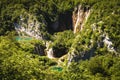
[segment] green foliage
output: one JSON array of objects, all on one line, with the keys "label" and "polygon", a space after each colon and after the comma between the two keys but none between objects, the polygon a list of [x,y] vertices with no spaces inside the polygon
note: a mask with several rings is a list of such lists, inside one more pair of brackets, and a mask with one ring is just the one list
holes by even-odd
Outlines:
[{"label": "green foliage", "polygon": [[[110,0],[112,1],[107,0],[105,1],[101,1],[94,3],[95,4],[91,7],[92,9],[91,14],[86,24],[88,30],[90,27],[90,25],[97,23],[96,28],[100,29],[99,30],[101,29],[101,33],[99,34],[106,33],[107,33],[111,40],[112,40],[113,44],[115,44],[114,46],[119,53],[120,45],[119,47],[120,43],[120,36],[119,38],[120,32],[120,26],[119,28],[120,24],[119,25],[120,18],[119,14],[120,12],[119,3],[120,1],[118,0]],[[98,32],[94,33],[92,34],[97,34]],[[96,36],[97,38],[97,35]]]},{"label": "green foliage", "polygon": [[69,49],[71,46],[73,42],[73,40],[75,36],[74,36],[73,32],[68,30],[69,31],[59,32],[54,35],[53,45],[52,43],[50,47],[52,47],[55,53],[58,53],[55,55],[59,54],[58,55],[62,54],[66,54],[69,50]]},{"label": "green foliage", "polygon": [[54,62],[46,57],[41,57],[33,54],[29,54],[33,52],[34,44],[38,44],[42,45],[44,44],[39,41],[33,40],[34,41],[29,41],[29,43],[27,42],[22,41],[18,43],[19,42],[16,42],[12,36],[12,34],[8,36],[1,36],[0,39],[0,43],[1,41],[0,46],[0,79],[5,79],[9,80],[18,79],[16,80],[23,79],[28,79],[26,80],[33,79],[43,79],[47,78],[44,76],[47,75],[47,72],[45,71],[49,70],[49,67],[57,64],[55,63],[57,62]]},{"label": "green foliage", "polygon": [[64,77],[64,80],[68,79],[71,80],[75,80],[73,79],[79,80],[83,79],[84,80],[95,80],[93,79],[98,80],[105,80],[103,79],[107,80],[111,79],[114,80],[118,80],[120,78],[119,75],[119,69],[120,67],[118,66],[120,62],[120,58],[118,57],[113,56],[109,54],[108,54],[104,56],[97,56],[92,58],[88,61],[89,60],[83,61],[78,62],[80,63],[73,63],[69,66],[68,70],[65,71],[65,73],[63,73]]},{"label": "green foliage", "polygon": [[1,25],[0,30],[0,35],[2,35],[6,33],[8,31],[14,30],[14,26],[13,23],[17,21],[19,21],[19,16],[25,12],[30,13],[36,16],[38,20],[39,20],[43,19],[41,17],[41,15],[43,15],[47,22],[51,22],[56,20],[57,19],[59,14],[64,13],[67,11],[69,11],[73,9],[76,4],[77,4],[79,0],[76,1],[74,0],[65,1],[61,0],[36,0],[38,1],[34,0],[18,0],[20,1],[14,0],[15,1],[9,0],[10,1],[4,0],[5,1],[0,0],[0,5],[1,3],[0,8],[1,12],[0,13],[0,22],[1,20],[0,25]]},{"label": "green foliage", "polygon": [[[119,16],[120,10],[120,1],[118,0],[105,0],[107,1],[101,0],[0,0],[0,79],[5,80],[28,80],[32,79],[39,80],[120,80],[120,65],[120,60],[119,56],[113,56],[110,52],[109,54],[107,48],[104,44],[102,47],[98,47],[98,43],[101,43],[103,39],[100,37],[103,33],[107,33],[113,43],[115,49],[119,54],[120,50],[120,14]],[[54,52],[56,56],[61,57],[61,55],[65,54],[74,49],[74,53],[87,52],[85,51],[89,52],[92,47],[96,50],[91,53],[96,53],[97,55],[89,60],[83,61],[81,59],[81,61],[77,63],[73,62],[68,68],[63,67],[63,70],[60,72],[51,71],[50,68],[53,66],[57,65],[57,63],[51,60],[46,57],[43,57],[33,54],[35,45],[39,45],[45,48],[45,44],[41,41],[37,40],[23,41],[19,41],[17,42],[14,37],[16,33],[10,33],[14,28],[14,22],[19,22],[21,13],[26,18],[28,13],[35,17],[39,22],[41,22],[45,20],[46,25],[42,24],[41,31],[42,29],[41,34],[43,35],[44,39],[50,40],[53,42],[50,47],[52,47]],[[84,28],[81,32],[77,34],[73,34],[73,33],[74,32],[70,31],[59,32],[53,35],[53,36],[48,33],[47,34],[46,28],[49,27],[49,23],[55,22],[60,14],[64,14],[69,11],[70,12],[72,12],[74,7],[80,4],[85,8],[89,7],[91,9],[91,13],[86,23]],[[92,24],[95,24],[97,30],[93,31],[92,28]]]}]

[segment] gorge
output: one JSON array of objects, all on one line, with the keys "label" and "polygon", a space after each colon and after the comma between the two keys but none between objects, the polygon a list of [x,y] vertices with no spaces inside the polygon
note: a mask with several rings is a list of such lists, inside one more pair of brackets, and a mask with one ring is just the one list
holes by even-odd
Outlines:
[{"label": "gorge", "polygon": [[0,80],[120,80],[120,0],[0,0]]},{"label": "gorge", "polygon": [[[59,58],[65,55],[69,55],[67,59],[68,59],[68,63],[69,65],[71,61],[77,61],[81,59],[88,59],[96,54],[93,53],[96,51],[95,48],[100,48],[104,47],[101,45],[106,45],[108,50],[116,53],[116,52],[113,46],[112,48],[112,43],[107,36],[104,36],[104,32],[99,28],[96,26],[104,22],[101,21],[95,25],[94,23],[92,26],[93,29],[89,29],[89,31],[97,32],[96,31],[98,30],[99,32],[97,33],[102,35],[97,36],[97,38],[101,38],[104,37],[104,39],[100,39],[102,40],[98,42],[94,44],[93,45],[93,40],[91,37],[89,44],[85,44],[86,48],[83,48],[86,50],[79,50],[77,51],[76,48],[72,46],[74,43],[75,42],[77,43],[74,44],[78,44],[84,45],[84,44],[78,41],[75,41],[80,39],[78,38],[83,38],[80,35],[76,36],[74,42],[69,49],[65,48],[64,46],[57,50],[54,49],[56,48],[51,47],[49,47],[55,43],[51,41],[46,41],[43,37],[43,31],[41,27],[47,26],[45,30],[51,34],[53,34],[57,32],[61,32],[67,30],[72,30],[74,34],[76,34],[80,32],[86,31],[86,23],[89,17],[92,12],[92,8],[91,10],[89,6],[84,7],[81,5],[79,5],[75,7],[73,11],[69,11],[65,13],[58,15],[56,21],[49,23],[51,22],[45,22],[47,21],[42,19],[42,21],[41,22],[37,20],[37,19],[34,15],[26,14],[21,14],[19,23],[14,23],[15,25],[15,29],[19,35],[20,36],[29,36],[39,40],[43,40],[43,41],[46,45],[45,44],[45,48],[40,47],[40,45],[35,47],[35,53],[42,55],[46,55],[47,57],[51,59],[54,58]],[[23,17],[23,16],[27,16],[28,17]],[[100,36],[103,35],[102,37]],[[76,54],[76,50],[77,52]],[[98,46],[95,46],[96,45]]]}]

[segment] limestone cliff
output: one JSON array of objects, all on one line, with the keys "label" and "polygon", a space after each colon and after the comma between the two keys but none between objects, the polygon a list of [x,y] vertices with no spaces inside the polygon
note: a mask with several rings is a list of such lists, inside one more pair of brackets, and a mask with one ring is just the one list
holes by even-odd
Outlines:
[{"label": "limestone cliff", "polygon": [[42,14],[41,16],[42,20],[41,18],[41,22],[37,20],[36,16],[32,15],[28,13],[23,13],[25,14],[21,14],[20,17],[19,21],[14,23],[15,27],[15,29],[19,35],[20,36],[27,36],[32,37],[38,39],[43,39],[43,37],[42,33],[43,29],[42,28],[46,26],[46,22],[45,21],[42,17]]}]

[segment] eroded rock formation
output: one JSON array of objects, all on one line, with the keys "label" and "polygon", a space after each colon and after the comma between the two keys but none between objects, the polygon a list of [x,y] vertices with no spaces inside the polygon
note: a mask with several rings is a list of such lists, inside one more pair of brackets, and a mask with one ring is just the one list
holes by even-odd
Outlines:
[{"label": "eroded rock formation", "polygon": [[104,43],[107,47],[108,51],[113,52],[117,53],[116,52],[115,48],[114,50],[113,44],[109,37],[106,35],[103,41]]},{"label": "eroded rock formation", "polygon": [[20,36],[28,36],[33,37],[37,39],[43,39],[41,32],[41,27],[44,26],[44,28],[46,24],[44,23],[46,23],[45,20],[42,20],[40,23],[35,16],[31,15],[26,13],[26,14],[21,15],[20,18],[19,22],[15,22],[14,25],[15,25],[15,29],[19,35]]}]

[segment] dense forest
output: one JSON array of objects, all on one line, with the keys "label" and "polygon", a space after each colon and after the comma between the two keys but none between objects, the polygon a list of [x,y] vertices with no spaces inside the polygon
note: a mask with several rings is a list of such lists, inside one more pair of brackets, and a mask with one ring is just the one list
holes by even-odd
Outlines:
[{"label": "dense forest", "polygon": [[120,0],[0,0],[0,80],[120,80],[120,22]]}]

